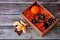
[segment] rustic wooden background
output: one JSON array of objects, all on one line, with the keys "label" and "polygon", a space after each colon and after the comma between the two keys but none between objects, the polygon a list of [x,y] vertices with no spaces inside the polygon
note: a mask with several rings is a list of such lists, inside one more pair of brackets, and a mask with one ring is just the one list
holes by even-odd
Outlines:
[{"label": "rustic wooden background", "polygon": [[[36,31],[31,28],[31,27],[21,15],[23,11],[24,10],[32,4],[35,0],[0,0],[0,39],[60,39],[60,0],[37,0],[39,4],[43,5],[46,9],[50,11],[58,20],[58,22],[54,28],[43,37],[40,36]],[[21,19],[27,23],[28,24],[27,29],[27,33],[25,35],[23,32],[21,36],[19,36],[14,32],[15,28],[13,25],[13,22],[16,21],[20,20]]]}]

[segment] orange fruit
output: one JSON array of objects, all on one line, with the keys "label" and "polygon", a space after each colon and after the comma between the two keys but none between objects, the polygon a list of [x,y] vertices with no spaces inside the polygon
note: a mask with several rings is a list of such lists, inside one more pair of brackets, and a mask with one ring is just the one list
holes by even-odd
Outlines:
[{"label": "orange fruit", "polygon": [[37,6],[33,6],[31,9],[32,14],[37,14],[39,11],[39,7]]}]

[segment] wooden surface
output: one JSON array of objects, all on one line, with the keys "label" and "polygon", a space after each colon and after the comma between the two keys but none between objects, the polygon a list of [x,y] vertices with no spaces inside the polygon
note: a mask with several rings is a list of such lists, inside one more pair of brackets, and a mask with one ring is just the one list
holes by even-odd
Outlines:
[{"label": "wooden surface", "polygon": [[[41,4],[55,16],[58,20],[58,22],[54,28],[43,37],[40,36],[36,31],[31,28],[31,27],[27,22],[21,15],[23,11],[24,10],[32,4],[34,0],[0,0],[0,39],[60,39],[60,30],[59,32],[60,28],[60,4],[59,0],[52,0],[54,1],[50,0],[46,0],[48,1],[42,0],[37,0],[39,4]],[[15,28],[13,25],[13,22],[16,21],[20,20],[21,19],[24,21],[28,24],[27,29],[27,33],[25,35],[23,32],[21,36],[19,36],[14,32]]]}]

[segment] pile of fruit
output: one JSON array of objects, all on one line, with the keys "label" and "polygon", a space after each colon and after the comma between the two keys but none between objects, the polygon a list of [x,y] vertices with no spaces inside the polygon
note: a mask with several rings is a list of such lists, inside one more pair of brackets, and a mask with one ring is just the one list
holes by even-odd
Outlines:
[{"label": "pile of fruit", "polygon": [[[25,12],[24,14],[30,22],[31,22],[42,32],[48,28],[56,19],[53,17],[42,8],[40,6],[36,5],[33,6],[26,11]],[[25,13],[26,13],[26,14],[25,15]]]}]

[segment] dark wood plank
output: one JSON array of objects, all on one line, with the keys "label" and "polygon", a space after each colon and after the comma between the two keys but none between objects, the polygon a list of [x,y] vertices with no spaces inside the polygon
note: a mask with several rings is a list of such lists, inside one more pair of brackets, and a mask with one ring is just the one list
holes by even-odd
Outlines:
[{"label": "dark wood plank", "polygon": [[19,4],[0,4],[0,15],[3,14],[3,15],[6,14],[21,14],[23,10],[27,8],[29,5]]},{"label": "dark wood plank", "polygon": [[43,6],[53,14],[60,14],[60,5],[59,7],[60,4],[45,4],[47,5],[43,4]]},{"label": "dark wood plank", "polygon": [[24,21],[25,22],[27,21],[23,19],[25,18],[22,17],[22,15],[0,15],[0,26],[13,26],[13,24],[15,21],[19,21],[20,19]]},{"label": "dark wood plank", "polygon": [[[0,30],[0,39],[56,39],[60,38],[60,32],[57,30],[60,30],[60,29],[54,29],[47,33],[48,34],[43,37],[40,36],[36,31],[31,28],[30,28],[25,35],[23,32],[21,36],[18,36],[14,31],[14,29],[1,29]],[[1,31],[2,30],[2,33]],[[13,36],[12,37],[12,35],[13,35]],[[53,35],[54,35],[54,36],[53,37]]]},{"label": "dark wood plank", "polygon": [[[32,4],[26,4],[28,3],[24,4],[11,4],[7,3],[9,4],[5,4],[1,3],[3,4],[0,3],[0,15],[3,14],[3,15],[6,14],[21,14],[25,9],[31,5]],[[60,5],[59,7],[60,4],[42,4],[44,7],[52,13],[55,14],[60,14]]]},{"label": "dark wood plank", "polygon": [[35,1],[46,2],[59,2],[60,0],[0,0],[0,2],[31,2]]}]

